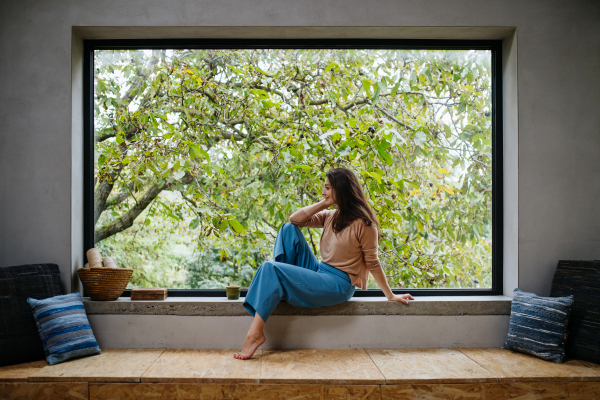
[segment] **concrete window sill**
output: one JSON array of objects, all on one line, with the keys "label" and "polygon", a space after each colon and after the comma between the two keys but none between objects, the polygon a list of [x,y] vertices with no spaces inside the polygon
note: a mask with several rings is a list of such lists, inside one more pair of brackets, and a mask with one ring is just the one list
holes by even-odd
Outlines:
[{"label": "concrete window sill", "polygon": [[[294,307],[282,301],[275,310],[273,315],[293,315],[312,316],[335,315],[408,315],[441,316],[490,315],[510,315],[511,297],[501,296],[432,296],[430,297],[419,297],[408,305],[390,301],[384,298],[354,298],[347,302],[339,305],[317,309]],[[228,300],[224,297],[172,297],[162,301],[132,301],[128,298],[120,298],[114,301],[92,301],[88,298],[83,298],[83,302],[88,315],[166,315],[189,316],[250,316],[242,304],[244,299],[237,300]]]}]

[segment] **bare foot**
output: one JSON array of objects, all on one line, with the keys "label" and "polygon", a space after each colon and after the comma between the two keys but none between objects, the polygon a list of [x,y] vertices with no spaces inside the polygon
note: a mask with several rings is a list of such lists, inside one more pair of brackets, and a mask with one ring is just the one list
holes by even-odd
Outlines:
[{"label": "bare foot", "polygon": [[239,352],[234,354],[235,359],[245,360],[251,358],[252,356],[259,346],[263,344],[266,340],[265,336],[262,333],[258,335],[248,335],[245,340],[243,345],[243,349]]}]

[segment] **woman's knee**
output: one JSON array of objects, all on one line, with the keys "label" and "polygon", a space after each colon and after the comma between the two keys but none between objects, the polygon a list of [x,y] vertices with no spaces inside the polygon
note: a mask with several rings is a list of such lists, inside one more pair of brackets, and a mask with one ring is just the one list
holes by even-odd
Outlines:
[{"label": "woman's knee", "polygon": [[295,225],[289,222],[286,223],[285,222],[281,228],[280,227],[280,232],[296,232],[294,231],[298,228]]},{"label": "woman's knee", "polygon": [[291,223],[288,222],[283,224],[278,233],[278,235],[282,235],[294,237],[298,237],[300,231],[298,227],[295,225]]},{"label": "woman's knee", "polygon": [[271,261],[265,261],[259,268],[257,271],[257,273],[260,271],[268,270],[272,270],[275,268],[275,264]]}]

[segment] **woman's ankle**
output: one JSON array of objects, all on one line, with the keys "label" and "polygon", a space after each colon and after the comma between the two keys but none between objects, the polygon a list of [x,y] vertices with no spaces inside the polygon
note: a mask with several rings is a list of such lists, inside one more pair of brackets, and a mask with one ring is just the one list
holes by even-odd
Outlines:
[{"label": "woman's ankle", "polygon": [[265,336],[263,331],[258,331],[258,330],[256,331],[249,331],[247,335],[248,338],[259,339]]}]

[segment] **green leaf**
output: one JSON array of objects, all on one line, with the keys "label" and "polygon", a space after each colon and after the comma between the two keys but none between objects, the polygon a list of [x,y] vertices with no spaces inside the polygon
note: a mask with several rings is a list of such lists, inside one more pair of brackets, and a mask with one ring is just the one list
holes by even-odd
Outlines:
[{"label": "green leaf", "polygon": [[416,182],[404,179],[403,181],[411,185],[413,188],[418,189],[419,189],[420,185]]},{"label": "green leaf", "polygon": [[339,64],[335,62],[331,62],[325,69],[326,72],[330,71],[328,70],[334,69],[335,72],[337,72],[341,69],[340,68]]},{"label": "green leaf", "polygon": [[202,147],[198,147],[197,152],[203,156],[207,161],[210,161],[210,157],[208,153]]},{"label": "green leaf", "polygon": [[380,90],[379,86],[377,86],[372,97],[371,98],[372,101],[375,105],[378,102],[379,98]]},{"label": "green leaf", "polygon": [[393,164],[393,160],[389,153],[384,149],[381,147],[377,147],[377,150],[380,157],[384,159],[384,160],[387,165],[391,165]]},{"label": "green leaf", "polygon": [[400,85],[400,82],[397,82],[393,88],[392,87],[391,96],[393,97],[395,96],[397,92]]},{"label": "green leaf", "polygon": [[350,146],[346,146],[341,149],[338,149],[338,152],[339,156],[345,156],[351,153],[352,152],[352,148]]},{"label": "green leaf", "polygon": [[293,165],[290,169],[289,167],[289,171],[292,171],[298,169],[307,170],[311,170],[312,168],[311,166],[307,165]]},{"label": "green leaf", "polygon": [[148,217],[145,221],[145,226],[146,226],[150,225],[151,221]]},{"label": "green leaf", "polygon": [[366,94],[369,95],[370,95],[370,90],[372,83],[372,81],[367,79],[363,79],[365,80],[362,80],[363,86]]},{"label": "green leaf", "polygon": [[331,130],[324,133],[319,136],[319,139],[323,139],[332,135],[338,132],[336,131],[338,130]]},{"label": "green leaf", "polygon": [[196,158],[200,157],[201,153],[200,152],[200,146],[196,144],[190,144],[189,147],[189,154],[192,160],[193,160]]},{"label": "green leaf", "polygon": [[230,69],[238,74],[243,74],[243,72],[237,68],[231,65],[227,65],[228,69],[229,67]]},{"label": "green leaf", "polygon": [[196,229],[199,225],[200,221],[197,217],[190,222],[189,227],[192,229]]},{"label": "green leaf", "polygon": [[418,131],[415,135],[414,141],[417,146],[419,146],[424,143],[427,139],[427,136],[422,131]]},{"label": "green leaf", "polygon": [[219,232],[223,232],[229,225],[229,221],[225,219],[221,222],[221,224],[219,228]]},{"label": "green leaf", "polygon": [[408,261],[408,263],[412,265],[413,264],[416,259],[417,261],[418,256],[416,254],[412,254]]},{"label": "green leaf", "polygon": [[240,234],[242,234],[246,232],[245,228],[235,219],[233,219],[229,221],[229,225],[232,227],[234,231]]},{"label": "green leaf", "polygon": [[372,177],[380,184],[382,183],[382,176],[375,172],[368,172],[368,174]]},{"label": "green leaf", "polygon": [[268,93],[266,91],[259,89],[251,89],[250,91],[259,99],[268,99],[269,97]]},{"label": "green leaf", "polygon": [[450,138],[452,135],[452,133],[450,127],[448,125],[444,124],[444,129],[446,138]]}]

